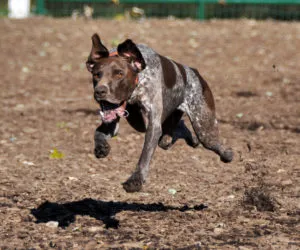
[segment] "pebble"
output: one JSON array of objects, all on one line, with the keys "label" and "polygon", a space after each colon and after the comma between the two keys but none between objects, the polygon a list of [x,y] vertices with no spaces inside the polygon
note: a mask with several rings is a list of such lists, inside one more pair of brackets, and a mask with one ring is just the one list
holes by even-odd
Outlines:
[{"label": "pebble", "polygon": [[88,231],[93,233],[98,231],[102,230],[102,227],[96,226],[92,226],[94,227],[90,227],[88,230]]},{"label": "pebble", "polygon": [[177,192],[175,189],[171,188],[169,189],[168,190],[168,191],[170,194],[175,195]]},{"label": "pebble", "polygon": [[223,228],[217,227],[218,228],[214,228],[214,233],[216,234],[220,234],[224,231]]},{"label": "pebble", "polygon": [[22,66],[22,72],[25,73],[29,73],[30,71],[28,67],[24,66],[23,68]]},{"label": "pebble", "polygon": [[239,246],[238,249],[239,250],[249,250],[251,249],[243,246]]},{"label": "pebble", "polygon": [[36,165],[32,162],[26,161],[21,162],[25,165],[32,166]]},{"label": "pebble", "polygon": [[292,185],[293,183],[291,179],[287,179],[289,180],[282,181],[281,184],[284,186]]},{"label": "pebble", "polygon": [[50,221],[46,223],[46,226],[52,228],[57,228],[59,226],[59,222],[57,221]]},{"label": "pebble", "polygon": [[267,91],[265,94],[267,95],[265,96],[272,97],[273,95],[274,94],[270,91]]},{"label": "pebble", "polygon": [[227,196],[227,199],[234,199],[236,197],[234,195],[231,195]]},{"label": "pebble", "polygon": [[278,172],[276,173],[282,173],[286,171],[284,169],[280,169],[276,171]]},{"label": "pebble", "polygon": [[74,181],[78,181],[78,178],[70,176],[71,177],[68,177],[69,180]]},{"label": "pebble", "polygon": [[239,113],[237,114],[236,115],[237,118],[242,118],[244,114],[243,113]]}]

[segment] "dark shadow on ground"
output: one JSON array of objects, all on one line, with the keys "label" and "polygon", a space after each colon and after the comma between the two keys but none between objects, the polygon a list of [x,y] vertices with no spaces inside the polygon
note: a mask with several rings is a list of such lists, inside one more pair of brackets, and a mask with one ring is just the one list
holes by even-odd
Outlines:
[{"label": "dark shadow on ground", "polygon": [[106,228],[118,228],[119,224],[118,220],[113,217],[118,213],[124,211],[132,211],[165,212],[174,210],[184,212],[190,210],[200,211],[208,207],[202,204],[191,207],[188,207],[187,205],[180,207],[166,206],[161,203],[145,204],[134,203],[120,202],[114,202],[112,201],[108,202],[99,200],[89,199],[85,199],[79,201],[71,202],[60,204],[47,201],[42,204],[36,209],[31,209],[31,214],[33,214],[37,220],[36,223],[44,223],[50,221],[55,221],[59,222],[60,227],[64,228],[70,225],[70,223],[74,222],[76,218],[76,215],[87,215],[95,218],[102,221],[105,225]]}]

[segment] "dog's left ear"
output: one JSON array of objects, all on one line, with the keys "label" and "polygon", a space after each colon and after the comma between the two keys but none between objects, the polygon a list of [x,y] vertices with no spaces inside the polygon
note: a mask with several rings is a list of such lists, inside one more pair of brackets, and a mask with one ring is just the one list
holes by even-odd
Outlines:
[{"label": "dog's left ear", "polygon": [[132,40],[128,39],[126,41],[118,45],[117,49],[118,53],[118,55],[126,59],[131,65],[135,71],[139,72],[146,68],[146,64],[142,55],[140,51],[137,47],[135,43],[132,42]]}]

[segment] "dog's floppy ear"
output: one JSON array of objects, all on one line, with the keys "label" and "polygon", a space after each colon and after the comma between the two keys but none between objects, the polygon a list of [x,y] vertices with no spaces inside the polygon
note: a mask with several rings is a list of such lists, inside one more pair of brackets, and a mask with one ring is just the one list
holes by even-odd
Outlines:
[{"label": "dog's floppy ear", "polygon": [[117,49],[118,53],[118,55],[126,59],[131,65],[135,71],[139,72],[146,68],[146,64],[142,55],[140,51],[137,47],[136,44],[131,41],[133,40],[128,39],[122,43],[118,45]]},{"label": "dog's floppy ear", "polygon": [[91,72],[94,66],[94,64],[102,58],[107,57],[109,56],[109,52],[106,47],[102,44],[101,40],[98,34],[95,33],[92,37],[92,48],[90,54],[86,63],[87,69]]}]

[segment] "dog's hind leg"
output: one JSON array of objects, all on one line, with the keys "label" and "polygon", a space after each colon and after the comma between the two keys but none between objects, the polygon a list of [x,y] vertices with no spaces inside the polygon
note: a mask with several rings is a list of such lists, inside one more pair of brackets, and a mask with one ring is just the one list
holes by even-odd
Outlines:
[{"label": "dog's hind leg", "polygon": [[194,104],[189,107],[189,111],[187,113],[190,119],[193,128],[199,140],[205,148],[213,151],[219,155],[221,160],[226,163],[231,162],[233,158],[233,154],[232,150],[228,148],[228,149],[223,146],[219,139],[218,123],[215,117],[215,113],[205,104],[201,104],[197,105]]},{"label": "dog's hind leg", "polygon": [[95,132],[94,139],[95,144],[94,153],[97,158],[103,158],[107,156],[109,154],[110,150],[110,146],[106,140],[116,135],[118,131],[119,125],[119,117],[117,120],[110,123],[103,123],[97,128]]},{"label": "dog's hind leg", "polygon": [[185,102],[183,106],[185,111],[189,117],[193,128],[199,140],[205,148],[213,151],[219,155],[221,160],[226,163],[232,161],[233,157],[233,151],[229,148],[225,148],[220,141],[219,138],[218,122],[215,116],[215,105],[213,96],[211,91],[206,81],[202,77],[196,69],[191,69],[193,73],[191,76],[192,77],[191,82],[192,89],[186,97]]}]

